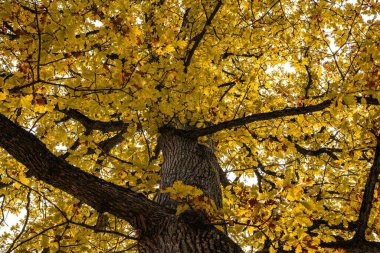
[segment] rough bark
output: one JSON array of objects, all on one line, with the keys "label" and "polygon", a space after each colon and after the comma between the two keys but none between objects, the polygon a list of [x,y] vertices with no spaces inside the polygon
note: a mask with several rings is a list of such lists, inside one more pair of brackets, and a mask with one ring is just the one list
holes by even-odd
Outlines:
[{"label": "rough bark", "polygon": [[[159,145],[164,157],[164,162],[161,168],[161,176],[160,189],[164,189],[173,185],[174,182],[178,180],[183,182],[185,184],[195,186],[202,190],[205,195],[213,200],[218,208],[222,207],[222,200],[218,167],[218,163],[216,158],[211,149],[203,145],[197,143],[197,140],[186,136],[185,133],[178,130],[170,129],[162,129],[159,141]],[[169,193],[159,193],[157,197],[157,202],[173,209],[176,205],[170,198]]]},{"label": "rough bark", "polygon": [[186,214],[179,217],[174,216],[164,220],[160,225],[160,229],[154,234],[143,236],[139,242],[139,252],[150,253],[211,253],[221,252],[226,253],[243,253],[242,249],[223,233],[212,226],[195,221],[198,219],[193,219],[192,215],[186,218]]}]

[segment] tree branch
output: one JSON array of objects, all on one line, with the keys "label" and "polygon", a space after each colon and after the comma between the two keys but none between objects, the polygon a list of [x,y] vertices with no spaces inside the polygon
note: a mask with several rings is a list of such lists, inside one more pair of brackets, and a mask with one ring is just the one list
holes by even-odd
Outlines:
[{"label": "tree branch", "polygon": [[73,109],[65,109],[61,110],[58,110],[63,113],[67,116],[80,122],[86,129],[90,131],[95,130],[99,130],[103,132],[109,132],[120,131],[126,128],[129,124],[125,123],[122,121],[114,121],[106,122],[97,120],[93,120],[89,118],[77,110]]},{"label": "tree branch", "polygon": [[336,152],[342,152],[342,149],[328,148],[321,148],[316,150],[312,150],[306,149],[301,146],[300,145],[295,143],[295,147],[298,152],[305,156],[318,156],[322,154],[326,154],[330,156],[333,160],[338,160],[338,157],[333,153]]},{"label": "tree branch", "polygon": [[362,97],[364,96],[356,96],[355,99],[356,97],[356,102],[358,103],[362,103],[370,105],[380,105],[379,100],[375,98],[372,96]]},{"label": "tree branch", "polygon": [[330,229],[347,230],[355,230],[357,227],[357,222],[348,222],[348,226],[346,227],[342,224],[333,225],[329,225],[329,222],[325,220],[321,219],[317,219],[319,220],[313,220],[313,225],[307,228],[310,233],[313,230],[317,229],[321,226],[323,225],[328,227]]},{"label": "tree branch", "polygon": [[134,227],[143,231],[147,231],[152,224],[158,224],[162,219],[170,214],[170,211],[143,196],[130,190],[106,181],[87,173],[59,158],[53,155],[39,139],[19,126],[14,123],[2,114],[0,114],[0,146],[4,149],[18,161],[28,168],[27,176],[32,176],[68,193],[92,207],[99,212],[107,212],[127,221]]},{"label": "tree branch", "polygon": [[249,116],[228,121],[223,122],[209,127],[187,131],[187,134],[194,138],[198,137],[212,134],[218,132],[222,130],[230,129],[234,127],[240,127],[246,124],[261,121],[279,118],[282,117],[299,115],[321,111],[327,108],[332,104],[332,100],[327,100],[319,104],[304,107],[292,108],[287,108],[270,112],[254,114]]},{"label": "tree branch", "polygon": [[187,73],[187,69],[190,64],[193,54],[194,56],[195,51],[199,45],[205,34],[207,29],[207,27],[211,25],[212,21],[220,8],[222,4],[222,0],[218,0],[218,2],[213,11],[207,20],[202,30],[199,34],[194,37],[195,40],[194,43],[187,56],[184,63],[184,72]]},{"label": "tree branch", "polygon": [[[249,116],[228,121],[222,122],[218,124],[208,127],[198,129],[194,129],[186,131],[187,135],[194,138],[212,134],[220,131],[243,126],[243,125],[259,121],[269,120],[289,116],[294,116],[299,115],[321,111],[329,107],[332,103],[334,99],[330,99],[315,105],[301,107],[291,108],[287,108],[270,112],[254,114]],[[380,105],[379,101],[371,96],[355,96],[357,103],[372,105]]]},{"label": "tree branch", "polygon": [[355,235],[353,239],[355,241],[365,241],[365,233],[370,215],[373,203],[375,189],[380,173],[380,136],[377,136],[377,143],[375,153],[374,161],[369,173],[369,174],[364,190],[363,198],[361,206],[359,213],[359,217],[357,221],[358,225]]}]

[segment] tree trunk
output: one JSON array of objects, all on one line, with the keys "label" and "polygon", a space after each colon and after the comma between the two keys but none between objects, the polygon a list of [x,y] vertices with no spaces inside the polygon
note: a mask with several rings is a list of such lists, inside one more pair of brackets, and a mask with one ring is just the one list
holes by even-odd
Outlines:
[{"label": "tree trunk", "polygon": [[[164,162],[161,168],[161,176],[160,189],[164,189],[173,185],[174,182],[178,180],[187,185],[195,186],[203,191],[204,195],[212,199],[218,208],[222,208],[222,199],[219,174],[219,166],[216,158],[211,149],[203,145],[197,143],[196,138],[191,138],[187,136],[180,130],[166,128],[161,130],[161,135],[158,141],[159,147],[163,153],[164,158]],[[196,252],[204,253],[209,252],[243,252],[240,247],[236,244],[225,234],[209,224],[208,219],[201,214],[195,211],[189,210],[179,216],[172,216],[165,219],[162,223],[155,227],[160,229],[152,231],[149,235],[140,235],[139,246],[139,252],[160,252],[164,253],[177,252],[191,253]],[[157,202],[164,206],[172,209],[176,207],[177,203],[171,199],[169,193],[159,193],[157,197]]]},{"label": "tree trunk", "polygon": [[[212,199],[218,208],[222,208],[222,198],[220,186],[220,181],[217,160],[211,149],[203,145],[197,143],[196,139],[185,136],[183,132],[173,129],[163,129],[159,141],[159,146],[163,153],[164,158],[164,162],[161,168],[161,176],[160,189],[164,189],[173,185],[176,180],[181,181],[185,184],[195,186],[203,191],[204,195]],[[170,197],[168,193],[159,193],[157,197],[157,202],[170,208],[175,208],[176,204]]]},{"label": "tree trunk", "polygon": [[208,253],[206,252],[214,253],[218,252],[229,253],[243,253],[240,247],[236,244],[222,232],[209,225],[196,221],[192,215],[185,215],[187,214],[179,216],[173,216],[164,220],[157,228],[160,228],[153,233],[148,235],[140,235],[139,246],[139,252],[150,253]]}]

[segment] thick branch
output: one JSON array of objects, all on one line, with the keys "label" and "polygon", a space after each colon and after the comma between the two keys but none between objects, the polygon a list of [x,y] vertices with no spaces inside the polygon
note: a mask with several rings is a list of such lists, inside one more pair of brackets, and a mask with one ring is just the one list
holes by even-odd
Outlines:
[{"label": "thick branch", "polygon": [[97,120],[93,120],[89,118],[80,112],[74,109],[65,109],[60,111],[69,117],[78,121],[88,130],[90,131],[95,130],[99,130],[103,132],[109,132],[118,131],[122,130],[128,126],[128,124],[123,122],[124,121],[112,121],[106,122]]},{"label": "thick branch", "polygon": [[329,225],[329,222],[325,220],[321,219],[317,220],[314,220],[312,226],[308,227],[308,231],[311,232],[316,229],[317,229],[322,225],[326,226],[330,229],[348,230],[353,230],[357,228],[357,223],[355,222],[350,222],[348,223],[348,227],[346,227],[342,224],[334,225]]},{"label": "thick branch", "polygon": [[53,155],[39,139],[19,126],[14,123],[2,114],[0,114],[0,146],[4,149],[18,161],[28,168],[27,176],[32,176],[68,193],[94,208],[99,212],[108,212],[118,217],[127,221],[133,226],[143,231],[149,229],[150,224],[156,224],[164,217],[168,215],[168,211],[156,203],[148,199],[142,195],[125,188],[118,186],[87,173],[59,158]]},{"label": "thick branch", "polygon": [[[247,124],[259,121],[269,120],[289,116],[293,116],[311,113],[321,111],[327,108],[332,104],[333,100],[330,99],[323,102],[315,105],[293,108],[287,108],[270,112],[254,114],[249,116],[228,121],[223,122],[209,127],[198,129],[191,130],[187,131],[187,134],[192,137],[198,137],[212,134],[218,132],[222,130],[230,129],[236,127],[240,127]],[[357,103],[362,103],[370,105],[380,105],[379,101],[371,96],[366,97],[360,96],[355,96]]]},{"label": "thick branch", "polygon": [[356,233],[353,239],[355,241],[365,241],[365,233],[370,215],[371,210],[372,208],[375,189],[380,173],[380,138],[378,135],[377,140],[377,144],[375,154],[374,161],[372,166],[365,186],[363,198],[358,220],[357,219],[358,227]]},{"label": "thick branch", "polygon": [[327,108],[332,104],[332,100],[328,100],[316,105],[294,108],[287,108],[280,110],[264,113],[255,114],[245,117],[223,122],[212,126],[200,129],[192,130],[188,131],[188,134],[193,137],[198,137],[212,134],[218,132],[222,130],[230,129],[236,127],[240,127],[246,124],[261,121],[279,118],[282,117],[299,115],[321,111]]},{"label": "thick branch", "polygon": [[356,96],[355,99],[356,97],[356,102],[358,103],[362,103],[370,105],[380,105],[379,101],[377,100],[379,99],[377,99],[372,96],[362,97],[364,96]]},{"label": "thick branch", "polygon": [[[323,154],[329,155],[332,159],[337,160],[338,160],[338,157],[333,153],[336,152],[342,152],[342,149],[334,148],[323,147],[318,149],[314,150],[307,149],[296,143],[294,143],[295,147],[297,151],[298,152],[305,156],[313,156],[317,157]],[[270,135],[270,139],[275,141],[280,142],[280,141],[277,137],[271,136]],[[293,141],[290,135],[286,138],[291,142],[293,142]]]},{"label": "thick branch", "polygon": [[300,144],[295,144],[296,150],[300,153],[305,156],[318,156],[322,154],[326,154],[330,156],[332,159],[337,160],[338,160],[338,157],[333,153],[336,152],[342,152],[342,149],[328,148],[321,148],[316,150],[312,150],[306,149],[299,145]]}]

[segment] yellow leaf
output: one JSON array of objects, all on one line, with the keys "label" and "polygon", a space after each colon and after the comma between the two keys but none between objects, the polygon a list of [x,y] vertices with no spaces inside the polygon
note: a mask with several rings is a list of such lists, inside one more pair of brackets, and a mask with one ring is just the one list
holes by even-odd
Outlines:
[{"label": "yellow leaf", "polygon": [[173,189],[179,194],[184,197],[190,195],[196,197],[196,196],[200,196],[204,193],[201,190],[193,186],[184,184],[182,181],[175,181],[173,185]]},{"label": "yellow leaf", "polygon": [[175,50],[174,46],[171,44],[170,44],[166,46],[164,51],[168,53],[174,52]]},{"label": "yellow leaf", "polygon": [[33,112],[41,113],[50,112],[54,110],[54,106],[48,105],[42,105],[36,104],[38,105],[35,105],[33,109],[35,111]]},{"label": "yellow leaf", "polygon": [[286,197],[289,201],[293,201],[298,200],[301,198],[302,194],[302,192],[303,188],[300,186],[296,186],[298,187],[294,187],[290,189],[289,189],[288,193]]},{"label": "yellow leaf", "polygon": [[320,66],[318,69],[317,76],[318,74],[318,78],[320,78],[322,76],[323,70]]},{"label": "yellow leaf", "polygon": [[8,95],[8,91],[6,90],[2,91],[4,92],[0,92],[0,101],[2,101],[6,99]]},{"label": "yellow leaf", "polygon": [[20,173],[19,176],[19,180],[22,184],[27,185],[29,185],[30,181],[28,178],[26,178],[24,173]]},{"label": "yellow leaf", "polygon": [[27,95],[20,98],[20,105],[25,108],[31,107],[31,103],[33,99],[33,96],[31,95]]},{"label": "yellow leaf", "polygon": [[134,26],[130,28],[132,29],[131,30],[134,35],[139,36],[142,34],[142,31],[138,28]]},{"label": "yellow leaf", "polygon": [[335,237],[328,235],[323,235],[322,237],[321,235],[321,240],[324,242],[328,242],[326,243],[330,242],[334,242],[336,241]]},{"label": "yellow leaf", "polygon": [[16,182],[12,185],[17,189],[20,189],[21,185],[20,183]]},{"label": "yellow leaf", "polygon": [[312,210],[314,208],[314,204],[311,202],[301,201],[303,202],[299,202],[308,210]]},{"label": "yellow leaf", "polygon": [[217,225],[214,227],[223,232],[225,231],[223,227],[224,226]]},{"label": "yellow leaf", "polygon": [[176,209],[176,214],[177,216],[181,214],[186,211],[189,207],[190,206],[186,203],[182,203],[178,205]]},{"label": "yellow leaf", "polygon": [[49,246],[49,238],[47,236],[43,235],[42,234],[41,246],[44,248],[48,248]]},{"label": "yellow leaf", "polygon": [[186,48],[187,44],[188,44],[187,41],[182,40],[178,40],[176,44],[177,44],[178,48],[182,49]]}]

